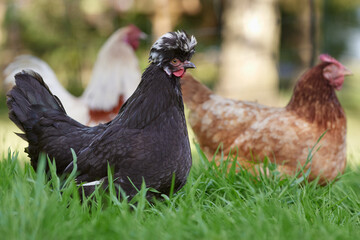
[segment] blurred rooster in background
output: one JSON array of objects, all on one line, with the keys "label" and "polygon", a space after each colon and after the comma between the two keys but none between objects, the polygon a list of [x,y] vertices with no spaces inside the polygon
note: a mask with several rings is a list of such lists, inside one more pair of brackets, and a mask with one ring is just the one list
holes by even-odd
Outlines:
[{"label": "blurred rooster in background", "polygon": [[341,90],[344,80],[344,76],[351,74],[342,64],[328,55],[322,53],[320,57],[321,63],[307,71],[298,81],[294,89],[293,95],[287,106],[283,108],[268,107],[254,102],[238,101],[224,98],[216,95],[209,89],[197,81],[190,75],[186,75],[182,80],[182,87],[184,102],[190,110],[189,121],[201,146],[206,153],[212,156],[222,142],[224,154],[228,154],[233,149],[238,148],[239,163],[246,168],[250,168],[261,162],[266,155],[273,162],[277,162],[279,172],[290,175],[294,174],[298,167],[305,164],[310,149],[314,146],[321,135],[327,131],[320,143],[321,147],[312,158],[310,180],[320,176],[321,183],[334,179],[338,174],[343,172],[346,164],[346,119],[344,111],[339,102],[334,90]]},{"label": "blurred rooster in background", "polygon": [[44,77],[48,86],[54,95],[60,99],[68,115],[83,124],[90,125],[107,122],[115,117],[123,103],[129,98],[136,88],[139,83],[141,75],[137,58],[134,51],[138,48],[140,39],[147,36],[134,25],[130,25],[114,32],[101,48],[96,60],[93,70],[90,82],[82,96],[78,97],[74,96],[65,89],[58,80],[55,73],[47,63],[38,58],[28,55],[23,55],[18,57],[4,70],[5,84],[11,86],[15,85],[15,80],[14,75],[24,69],[30,69],[37,72]]}]

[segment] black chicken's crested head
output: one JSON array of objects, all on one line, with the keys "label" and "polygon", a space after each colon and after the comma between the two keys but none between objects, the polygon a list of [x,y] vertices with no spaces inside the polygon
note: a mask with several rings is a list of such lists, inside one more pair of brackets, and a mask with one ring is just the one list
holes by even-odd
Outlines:
[{"label": "black chicken's crested head", "polygon": [[189,37],[184,31],[176,31],[167,33],[160,37],[153,45],[150,51],[149,61],[163,68],[166,73],[170,76],[173,75],[177,77],[182,77],[184,74],[187,68],[195,68],[195,65],[189,61],[194,53],[197,42],[194,36]]}]

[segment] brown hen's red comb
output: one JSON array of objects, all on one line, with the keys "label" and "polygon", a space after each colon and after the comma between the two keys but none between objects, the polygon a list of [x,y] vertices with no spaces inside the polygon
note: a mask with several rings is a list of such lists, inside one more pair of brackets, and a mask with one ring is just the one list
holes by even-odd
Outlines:
[{"label": "brown hen's red comb", "polygon": [[334,58],[327,54],[321,54],[319,57],[319,59],[323,62],[336,63],[334,64],[342,65],[341,63]]}]

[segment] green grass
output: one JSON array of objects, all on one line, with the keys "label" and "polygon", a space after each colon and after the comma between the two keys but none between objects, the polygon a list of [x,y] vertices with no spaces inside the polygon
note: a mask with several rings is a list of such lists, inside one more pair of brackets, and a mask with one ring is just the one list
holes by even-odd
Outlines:
[{"label": "green grass", "polygon": [[[19,130],[7,118],[6,110],[0,117],[0,239],[292,239],[358,239],[360,235],[360,171],[358,167],[360,162],[359,147],[359,123],[357,115],[348,114],[349,118],[348,170],[339,180],[324,187],[319,186],[314,183],[299,182],[294,179],[279,179],[276,170],[272,170],[270,176],[261,176],[260,180],[243,171],[237,174],[231,171],[226,173],[226,162],[218,168],[213,164],[208,164],[200,152],[193,148],[194,164],[185,187],[169,199],[149,204],[140,193],[136,200],[140,203],[119,201],[113,196],[100,193],[93,199],[82,202],[77,194],[77,188],[74,182],[70,181],[64,186],[57,181],[56,177],[49,181],[45,180],[43,170],[35,174],[22,150],[27,144],[12,133]],[[17,157],[6,153],[9,146],[21,152]]]},{"label": "green grass", "polygon": [[129,203],[125,200],[120,201],[113,195],[97,191],[95,198],[81,200],[77,193],[77,186],[72,178],[64,184],[55,176],[50,180],[46,180],[43,169],[36,172],[26,163],[15,155],[8,154],[0,163],[0,235],[2,239],[293,239],[358,239],[360,235],[360,170],[351,168],[337,181],[323,187],[294,178],[279,178],[276,169],[271,168],[270,175],[255,177],[245,171],[235,172],[233,168],[226,172],[229,161],[224,161],[218,168],[213,162],[209,163],[199,149],[194,157],[196,160],[186,184],[183,189],[171,197],[152,203],[147,202],[144,196],[146,189],[142,189],[136,198]]}]

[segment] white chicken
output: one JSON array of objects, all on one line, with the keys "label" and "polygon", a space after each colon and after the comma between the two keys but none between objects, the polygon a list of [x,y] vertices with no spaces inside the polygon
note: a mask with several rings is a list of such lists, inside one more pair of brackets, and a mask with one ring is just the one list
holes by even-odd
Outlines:
[{"label": "white chicken", "polygon": [[113,33],[101,48],[96,60],[93,70],[91,80],[81,97],[75,97],[64,88],[58,80],[55,73],[47,63],[36,57],[29,55],[23,55],[19,56],[11,63],[6,68],[3,73],[5,79],[4,83],[11,86],[15,84],[14,75],[24,69],[30,69],[40,74],[46,82],[53,94],[57,96],[61,101],[68,115],[83,124],[88,125],[93,125],[110,121],[118,112],[123,103],[131,96],[139,83],[141,75],[137,58],[134,51],[138,48],[140,39],[147,36],[134,25],[130,25],[119,29]]}]

